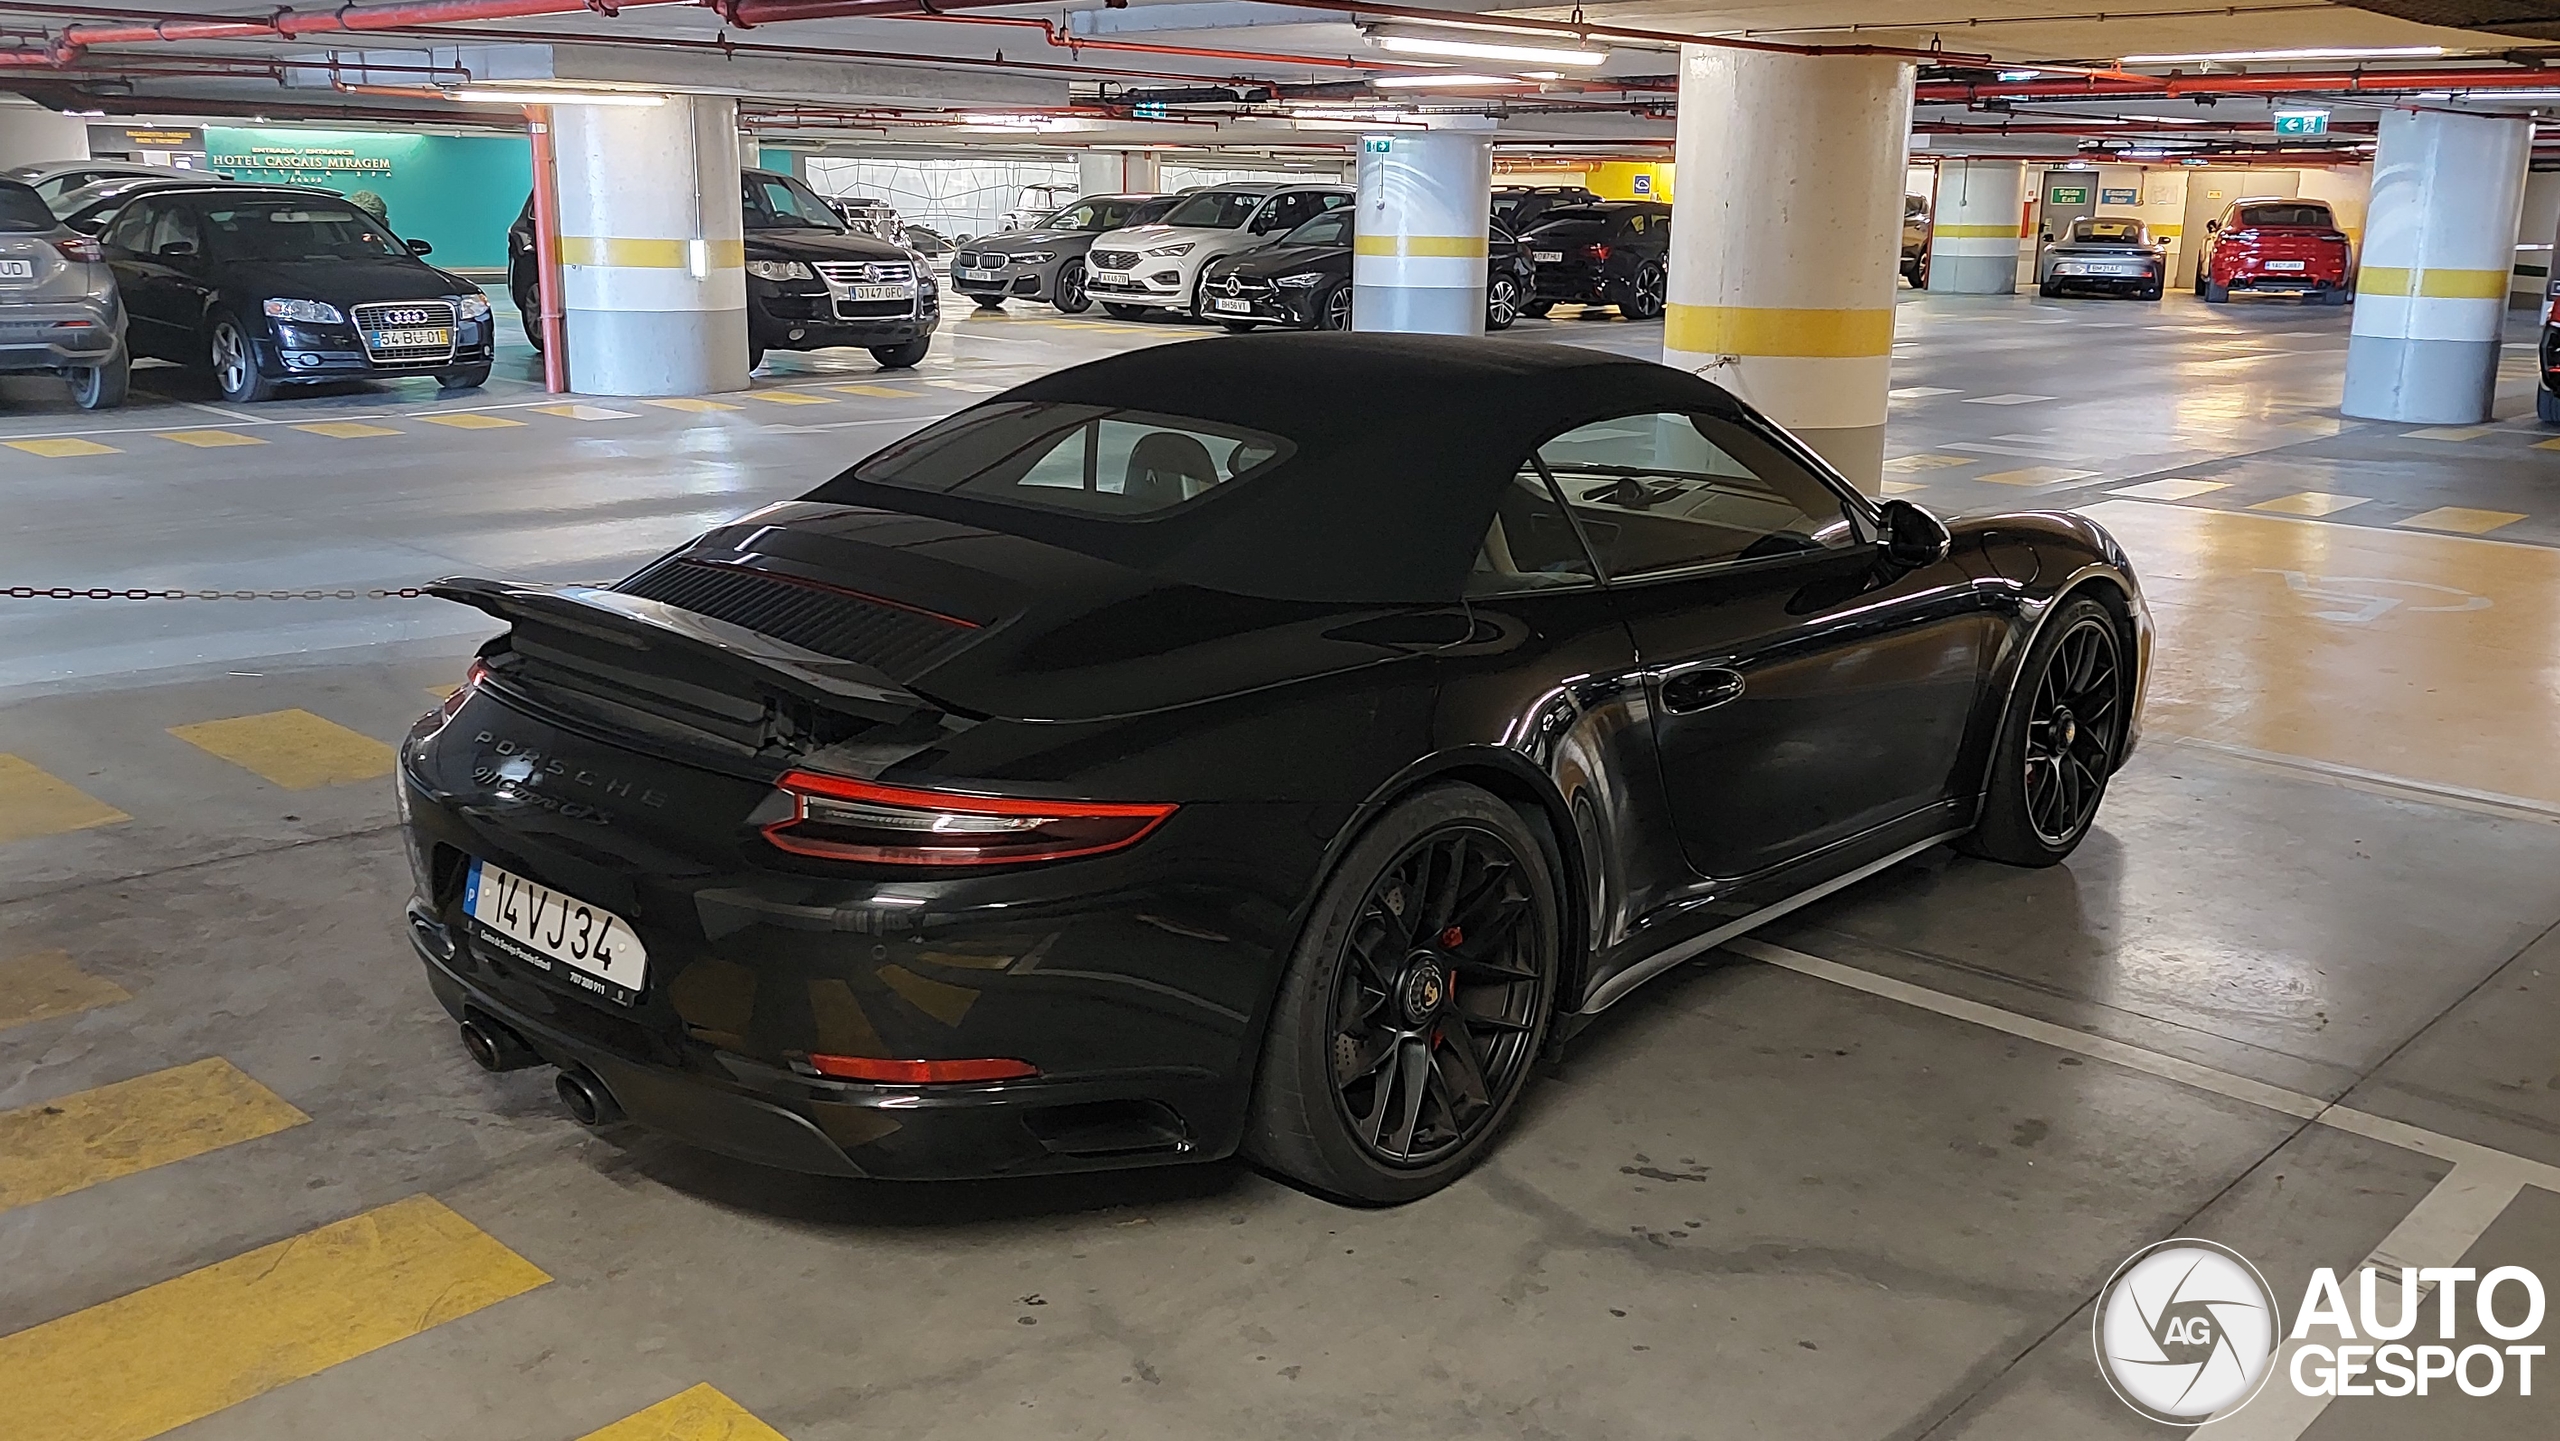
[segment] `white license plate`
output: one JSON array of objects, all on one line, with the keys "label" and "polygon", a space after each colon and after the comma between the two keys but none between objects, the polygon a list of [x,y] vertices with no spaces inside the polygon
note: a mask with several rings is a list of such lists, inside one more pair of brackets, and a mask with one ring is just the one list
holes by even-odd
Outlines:
[{"label": "white license plate", "polygon": [[1562,251],[1533,251],[1531,256],[1533,263],[1544,264],[1560,263],[1563,258]]},{"label": "white license plate", "polygon": [[34,271],[32,261],[20,259],[0,259],[0,279],[19,280],[33,279]]},{"label": "white license plate", "polygon": [[990,281],[1002,279],[1004,272],[1000,269],[960,268],[955,271],[956,278],[977,281]]},{"label": "white license plate", "polygon": [[1210,303],[1212,309],[1223,312],[1238,313],[1250,313],[1253,307],[1250,301],[1242,299],[1214,298]]},{"label": "white license plate", "polygon": [[369,344],[375,349],[448,347],[452,344],[451,330],[444,328],[381,329],[372,333]]},{"label": "white license plate", "polygon": [[476,858],[467,875],[463,909],[479,926],[483,940],[507,956],[624,1005],[636,1004],[646,979],[646,952],[627,921],[604,909],[555,891]]},{"label": "white license plate", "polygon": [[2265,263],[2265,268],[2271,271],[2301,271],[2305,269],[2306,262],[2298,260],[2270,260]]},{"label": "white license plate", "polygon": [[912,299],[914,292],[911,284],[859,284],[848,287],[845,296],[847,300],[858,302],[890,301]]},{"label": "white license plate", "polygon": [[2135,267],[2120,265],[2096,265],[2089,267],[2089,273],[2096,275],[2113,276],[2129,276],[2139,273]]}]

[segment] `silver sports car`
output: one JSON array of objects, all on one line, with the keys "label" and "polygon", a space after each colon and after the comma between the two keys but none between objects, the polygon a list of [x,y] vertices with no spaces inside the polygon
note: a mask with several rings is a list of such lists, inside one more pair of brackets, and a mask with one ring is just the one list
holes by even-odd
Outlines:
[{"label": "silver sports car", "polygon": [[1179,196],[1099,195],[1081,198],[1044,217],[1033,229],[984,236],[961,245],[951,268],[953,289],[987,310],[1000,307],[1008,298],[1047,301],[1066,313],[1077,313],[1089,308],[1086,256],[1096,238],[1105,232],[1155,220],[1179,200]]},{"label": "silver sports car", "polygon": [[2074,220],[2066,236],[2046,245],[2038,261],[2039,292],[2050,298],[2074,289],[2125,294],[2144,301],[2161,299],[2167,266],[2164,248],[2149,241],[2141,221],[2117,217],[2082,217]]}]

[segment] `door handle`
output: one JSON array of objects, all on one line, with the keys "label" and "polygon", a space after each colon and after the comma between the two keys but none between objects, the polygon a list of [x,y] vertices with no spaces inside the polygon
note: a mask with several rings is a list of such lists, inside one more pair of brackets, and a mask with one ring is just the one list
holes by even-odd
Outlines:
[{"label": "door handle", "polygon": [[1745,677],[1739,672],[1728,668],[1710,667],[1686,672],[1665,679],[1661,685],[1662,705],[1667,712],[1680,714],[1704,711],[1739,698],[1745,691]]}]

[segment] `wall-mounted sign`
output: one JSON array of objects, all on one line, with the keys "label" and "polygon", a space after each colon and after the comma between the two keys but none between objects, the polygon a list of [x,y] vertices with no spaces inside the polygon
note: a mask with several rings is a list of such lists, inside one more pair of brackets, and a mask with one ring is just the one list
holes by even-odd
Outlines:
[{"label": "wall-mounted sign", "polygon": [[2137,206],[2141,204],[2141,191],[2137,188],[2101,188],[2100,199],[2102,204]]},{"label": "wall-mounted sign", "polygon": [[1652,194],[1653,178],[1650,174],[1638,173],[1631,178],[1632,193],[1639,196],[1648,196]]},{"label": "wall-mounted sign", "polygon": [[1136,102],[1132,107],[1133,119],[1162,120],[1171,118],[1171,107],[1167,102]]},{"label": "wall-mounted sign", "polygon": [[2046,192],[2046,204],[2055,206],[2076,205],[2089,203],[2090,187],[2083,186],[2050,186]]},{"label": "wall-mounted sign", "polygon": [[188,127],[131,127],[93,124],[87,127],[92,154],[158,151],[185,152],[202,152],[206,147],[203,129]]},{"label": "wall-mounted sign", "polygon": [[394,168],[389,158],[358,155],[353,149],[336,147],[299,148],[252,144],[241,154],[220,154],[210,157],[211,167],[228,172],[247,171],[296,179],[342,176],[390,176]]},{"label": "wall-mounted sign", "polygon": [[2328,132],[2330,112],[2326,110],[2299,109],[2295,110],[2278,110],[2273,113],[2275,134],[2287,136],[2310,136],[2323,135]]},{"label": "wall-mounted sign", "polygon": [[1390,153],[1392,149],[1392,140],[1387,137],[1364,137],[1362,144],[1363,151],[1367,153],[1384,154]]}]

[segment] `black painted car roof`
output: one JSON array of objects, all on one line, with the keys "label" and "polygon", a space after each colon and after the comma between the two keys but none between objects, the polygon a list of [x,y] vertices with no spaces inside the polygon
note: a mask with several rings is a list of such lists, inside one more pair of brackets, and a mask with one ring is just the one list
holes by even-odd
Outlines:
[{"label": "black painted car roof", "polygon": [[1653,410],[1735,415],[1739,406],[1724,390],[1682,370],[1585,348],[1450,337],[1319,332],[1251,335],[1165,345],[1117,355],[1037,379],[984,402],[1100,405],[1218,422],[1286,437],[1296,453],[1262,473],[1149,519],[1095,519],[867,482],[853,468],[810,493],[807,499],[933,516],[1041,541],[1187,584],[1276,599],[1374,604],[1447,602],[1457,600],[1502,488],[1538,443],[1578,423]]}]

